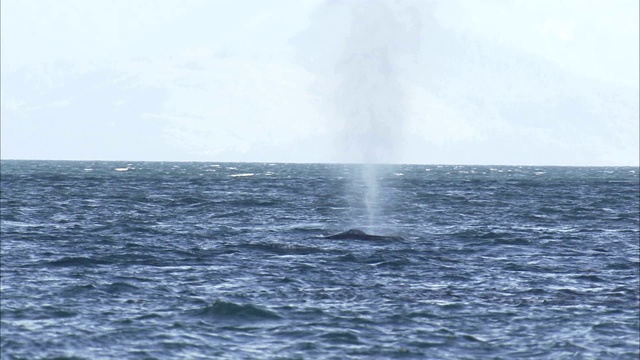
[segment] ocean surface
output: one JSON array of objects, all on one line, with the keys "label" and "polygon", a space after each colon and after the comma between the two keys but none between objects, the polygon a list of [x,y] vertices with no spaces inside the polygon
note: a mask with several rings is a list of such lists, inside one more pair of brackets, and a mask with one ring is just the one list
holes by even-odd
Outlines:
[{"label": "ocean surface", "polygon": [[[640,355],[640,196],[638,167],[546,167],[385,165],[372,172],[356,165],[215,163],[1,161],[1,359],[469,359],[637,359]],[[351,228],[403,238],[392,241],[340,240],[322,238]]]}]

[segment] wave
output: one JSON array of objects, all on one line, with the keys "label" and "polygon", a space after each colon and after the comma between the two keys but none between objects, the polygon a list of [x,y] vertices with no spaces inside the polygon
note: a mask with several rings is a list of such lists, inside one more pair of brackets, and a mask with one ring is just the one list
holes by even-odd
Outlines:
[{"label": "wave", "polygon": [[351,344],[353,345],[361,343],[360,339],[355,331],[331,331],[319,336],[325,341],[335,344]]},{"label": "wave", "polygon": [[60,259],[52,261],[48,261],[44,263],[44,265],[56,267],[79,267],[101,265],[108,264],[109,262],[102,260],[88,257],[84,257],[80,256],[81,257],[64,257]]},{"label": "wave", "polygon": [[116,282],[111,284],[110,284],[106,287],[105,291],[108,293],[112,294],[127,293],[136,291],[141,289],[138,287],[125,282]]},{"label": "wave", "polygon": [[319,253],[326,252],[323,249],[311,246],[298,245],[294,244],[286,243],[277,243],[273,243],[251,244],[243,245],[240,247],[250,249],[272,253],[279,255],[301,255]]},{"label": "wave", "polygon": [[217,299],[214,303],[199,309],[192,310],[190,311],[191,315],[201,318],[231,319],[245,321],[268,320],[277,320],[282,318],[280,315],[270,310],[251,304],[238,304]]}]

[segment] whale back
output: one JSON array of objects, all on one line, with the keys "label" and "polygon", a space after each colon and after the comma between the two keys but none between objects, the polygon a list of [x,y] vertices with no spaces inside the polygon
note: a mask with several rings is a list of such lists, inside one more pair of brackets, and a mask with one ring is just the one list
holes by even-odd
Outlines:
[{"label": "whale back", "polygon": [[364,231],[357,229],[350,229],[343,234],[348,235],[365,235],[363,236],[369,235],[364,232]]},{"label": "whale back", "polygon": [[338,234],[327,236],[324,238],[331,239],[341,239],[362,240],[405,240],[401,237],[397,236],[390,236],[372,235],[358,229],[352,229]]}]

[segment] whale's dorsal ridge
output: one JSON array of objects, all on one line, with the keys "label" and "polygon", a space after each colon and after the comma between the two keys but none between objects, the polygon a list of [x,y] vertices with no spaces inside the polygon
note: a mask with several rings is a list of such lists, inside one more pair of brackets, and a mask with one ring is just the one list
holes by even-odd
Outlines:
[{"label": "whale's dorsal ridge", "polygon": [[350,229],[344,234],[355,235],[369,235],[364,232],[364,231],[357,229]]},{"label": "whale's dorsal ridge", "polygon": [[397,236],[392,236],[372,235],[358,229],[352,229],[338,234],[327,236],[324,238],[331,239],[340,239],[361,240],[405,240],[401,237]]}]

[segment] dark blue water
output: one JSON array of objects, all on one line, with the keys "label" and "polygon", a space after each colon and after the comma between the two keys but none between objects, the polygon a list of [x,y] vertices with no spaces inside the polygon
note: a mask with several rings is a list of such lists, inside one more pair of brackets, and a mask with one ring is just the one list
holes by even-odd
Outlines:
[{"label": "dark blue water", "polygon": [[[639,168],[384,166],[378,169],[379,202],[374,227],[362,227],[369,224],[360,167],[351,165],[68,162],[1,161],[1,358],[6,359],[73,358],[188,359],[318,359],[381,358],[462,359],[566,358],[637,359],[640,353],[639,226]],[[388,241],[329,240],[321,237],[359,226],[371,233],[402,236],[404,240]]]}]

